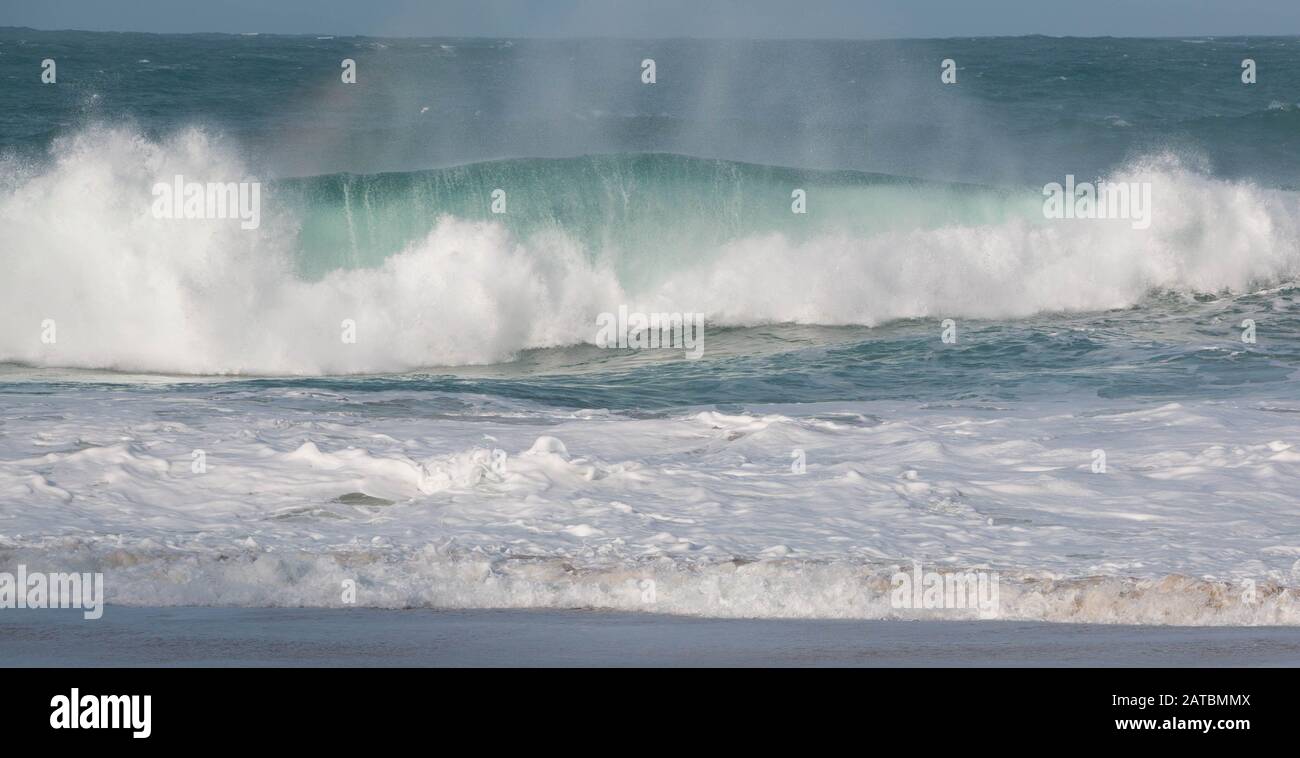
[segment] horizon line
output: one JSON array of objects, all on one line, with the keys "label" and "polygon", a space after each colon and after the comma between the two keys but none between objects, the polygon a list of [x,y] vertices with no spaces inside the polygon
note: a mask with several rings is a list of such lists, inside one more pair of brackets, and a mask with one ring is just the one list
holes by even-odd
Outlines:
[{"label": "horizon line", "polygon": [[610,35],[519,35],[499,36],[477,35],[384,35],[317,32],[213,31],[151,31],[65,28],[47,29],[25,26],[0,25],[0,31],[28,31],[44,33],[127,34],[158,36],[197,36],[202,35],[240,37],[257,36],[279,37],[338,38],[393,40],[439,40],[446,39],[512,41],[662,41],[775,42],[868,42],[1043,38],[1097,40],[1110,39],[1137,40],[1285,38],[1300,38],[1300,31],[1288,33],[1177,34],[1157,35],[1061,35],[1036,32],[1019,34],[986,34],[931,36],[876,37],[818,37],[810,36],[788,37],[640,36]]}]

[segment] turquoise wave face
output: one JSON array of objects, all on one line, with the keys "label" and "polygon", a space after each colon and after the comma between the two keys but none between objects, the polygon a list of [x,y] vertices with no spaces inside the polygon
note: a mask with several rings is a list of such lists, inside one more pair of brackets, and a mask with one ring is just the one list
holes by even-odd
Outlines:
[{"label": "turquoise wave face", "polygon": [[[804,170],[662,154],[587,156],[569,159],[518,159],[415,172],[368,175],[343,174],[279,181],[267,195],[272,204],[299,222],[299,267],[306,277],[317,277],[335,269],[374,266],[427,235],[441,217],[496,222],[523,239],[555,230],[580,243],[591,256],[613,264],[625,285],[634,288],[650,284],[665,270],[694,264],[732,240],[777,232],[796,242],[832,232],[859,237],[891,231],[1000,223],[1010,218],[1041,219],[1041,196],[1032,191],[1018,192],[860,172]],[[802,212],[796,213],[796,190],[803,193]]]}]

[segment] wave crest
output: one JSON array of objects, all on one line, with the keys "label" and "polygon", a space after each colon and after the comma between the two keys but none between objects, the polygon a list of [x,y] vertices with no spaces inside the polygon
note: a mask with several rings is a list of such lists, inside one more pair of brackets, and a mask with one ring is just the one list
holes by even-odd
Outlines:
[{"label": "wave crest", "polygon": [[[1214,179],[1165,157],[1137,163],[1109,179],[1153,184],[1152,225],[1139,231],[1125,222],[1045,221],[1036,194],[918,183],[840,172],[806,172],[667,156],[634,156],[543,162],[470,165],[426,181],[462,193],[510,176],[537,175],[536,187],[558,186],[554,207],[538,215],[546,193],[527,194],[526,222],[449,216],[447,195],[408,194],[355,205],[377,229],[400,207],[425,226],[393,254],[304,274],[304,239],[322,240],[312,224],[337,205],[310,206],[312,180],[277,184],[259,230],[243,231],[236,222],[158,220],[151,215],[150,187],[177,174],[235,182],[248,176],[236,153],[197,129],[153,142],[128,129],[98,127],[55,142],[48,166],[11,174],[11,185],[0,192],[0,219],[9,241],[0,251],[0,360],[36,365],[193,374],[336,374],[385,372],[504,361],[525,349],[592,342],[597,315],[627,303],[634,309],[705,313],[711,325],[738,326],[777,322],[872,325],[907,318],[1018,318],[1043,312],[1104,310],[1138,305],[1151,291],[1244,292],[1297,277],[1300,211],[1295,194]],[[808,215],[789,213],[790,184],[807,185]],[[57,343],[41,342],[43,320],[57,323]],[[340,339],[345,318],[356,322],[356,344]],[[690,206],[713,192],[715,205]]]}]

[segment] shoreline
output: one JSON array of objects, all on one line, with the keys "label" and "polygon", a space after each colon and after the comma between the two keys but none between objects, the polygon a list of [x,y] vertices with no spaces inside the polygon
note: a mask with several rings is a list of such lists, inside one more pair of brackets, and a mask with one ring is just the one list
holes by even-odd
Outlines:
[{"label": "shoreline", "polygon": [[254,608],[109,606],[101,620],[86,621],[73,610],[0,611],[0,667],[162,667],[545,666],[828,666],[883,667],[1196,666],[1209,667],[1300,666],[1300,627],[1182,627],[1072,624],[1006,621],[964,621],[725,619],[584,610],[491,610]]}]

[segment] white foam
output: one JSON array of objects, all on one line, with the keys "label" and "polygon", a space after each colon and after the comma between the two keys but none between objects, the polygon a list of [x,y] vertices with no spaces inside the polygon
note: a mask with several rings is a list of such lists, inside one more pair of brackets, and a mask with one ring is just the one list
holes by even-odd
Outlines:
[{"label": "white foam", "polygon": [[[186,132],[157,145],[121,129],[91,131],[55,143],[56,164],[0,198],[0,220],[8,239],[0,251],[0,360],[42,365],[188,373],[354,373],[503,361],[521,349],[592,340],[594,314],[624,299],[612,276],[588,266],[578,249],[561,235],[540,235],[523,244],[498,225],[444,219],[421,241],[374,269],[336,272],[317,282],[300,281],[291,271],[294,219],[270,216],[258,230],[241,230],[237,221],[155,219],[151,211],[153,183],[177,174],[212,181],[244,181],[246,168],[200,131]],[[41,322],[48,317],[57,325],[57,343],[41,343]],[[344,318],[357,324],[355,345],[342,341]]]},{"label": "white foam", "polygon": [[[687,413],[653,420],[515,407],[508,415],[428,419],[295,410],[273,389],[207,409],[203,388],[137,392],[84,384],[42,396],[44,414],[7,413],[0,460],[0,563],[66,570],[104,570],[109,601],[130,604],[342,606],[344,580],[357,583],[357,604],[378,607],[595,607],[720,616],[785,617],[969,617],[893,608],[888,593],[891,573],[916,561],[932,569],[992,570],[1001,576],[1000,617],[1105,623],[1300,624],[1300,580],[1294,490],[1300,468],[1293,414],[1232,401],[1156,405],[1042,402],[1001,409],[918,409],[908,404],[868,403],[766,409],[758,414]],[[881,420],[872,426],[827,423],[827,413],[868,414]],[[1093,474],[1091,451],[1107,450],[1108,472]],[[791,449],[806,451],[806,474],[791,470]],[[205,450],[207,473],[193,473],[191,451]],[[401,402],[400,392],[371,399]]]}]

